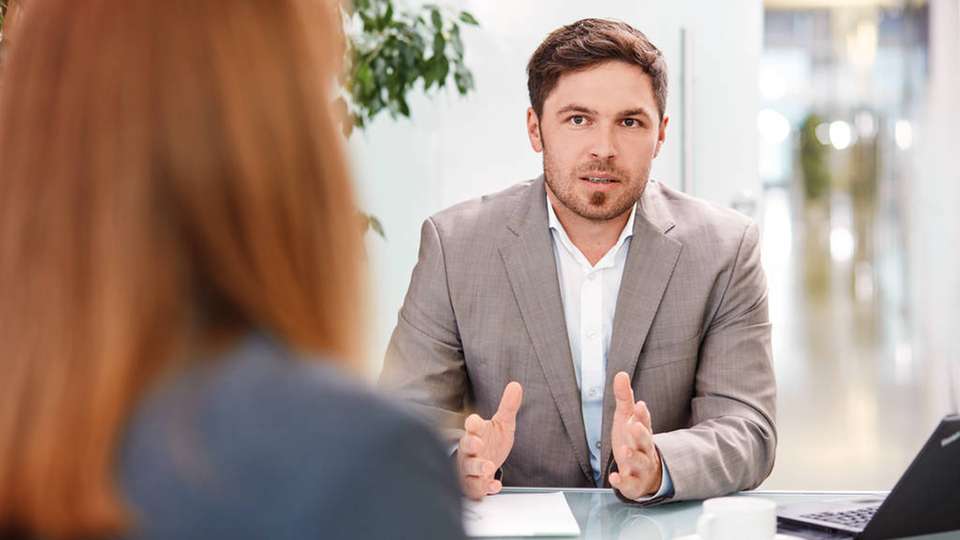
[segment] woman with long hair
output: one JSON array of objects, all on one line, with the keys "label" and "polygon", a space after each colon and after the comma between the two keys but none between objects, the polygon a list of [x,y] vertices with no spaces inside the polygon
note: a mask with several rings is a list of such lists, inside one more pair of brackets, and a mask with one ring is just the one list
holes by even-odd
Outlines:
[{"label": "woman with long hair", "polygon": [[347,381],[360,357],[360,229],[337,129],[328,112],[337,58],[342,54],[336,9],[330,3],[289,0],[34,0],[24,3],[7,29],[0,85],[0,537],[58,539],[108,537],[158,538],[461,537],[459,490],[444,451],[425,428]]}]

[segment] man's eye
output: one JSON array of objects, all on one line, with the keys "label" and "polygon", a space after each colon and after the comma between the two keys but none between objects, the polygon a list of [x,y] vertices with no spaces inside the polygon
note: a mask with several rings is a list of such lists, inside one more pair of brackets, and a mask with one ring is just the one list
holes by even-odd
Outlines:
[{"label": "man's eye", "polygon": [[570,123],[577,126],[585,124],[586,120],[587,119],[583,116],[579,115],[575,115],[571,117],[570,118]]},{"label": "man's eye", "polygon": [[623,122],[624,126],[629,127],[638,127],[642,124],[636,119],[632,118],[627,118],[623,120]]}]

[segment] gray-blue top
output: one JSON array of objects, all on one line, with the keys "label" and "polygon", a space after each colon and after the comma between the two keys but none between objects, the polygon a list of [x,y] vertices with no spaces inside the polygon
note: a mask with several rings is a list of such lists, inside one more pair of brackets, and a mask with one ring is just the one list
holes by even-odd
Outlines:
[{"label": "gray-blue top", "polygon": [[214,539],[462,538],[460,493],[451,463],[429,428],[339,376],[333,369],[296,360],[284,347],[262,335],[251,335],[229,353],[182,374],[152,392],[134,414],[122,446],[119,472],[122,488],[137,520],[128,538],[149,539]]}]

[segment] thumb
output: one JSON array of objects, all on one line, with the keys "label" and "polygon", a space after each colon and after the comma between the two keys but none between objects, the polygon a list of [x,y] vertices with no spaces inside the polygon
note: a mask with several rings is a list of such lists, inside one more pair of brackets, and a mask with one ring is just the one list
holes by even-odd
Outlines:
[{"label": "thumb", "polygon": [[514,381],[509,383],[504,390],[498,409],[493,418],[497,423],[501,424],[510,429],[515,429],[516,421],[516,416],[521,405],[522,399],[522,388],[520,384]]},{"label": "thumb", "polygon": [[615,418],[625,420],[631,416],[634,406],[634,396],[633,391],[630,385],[630,379],[627,373],[621,371],[615,375],[613,383],[613,390],[616,403]]}]

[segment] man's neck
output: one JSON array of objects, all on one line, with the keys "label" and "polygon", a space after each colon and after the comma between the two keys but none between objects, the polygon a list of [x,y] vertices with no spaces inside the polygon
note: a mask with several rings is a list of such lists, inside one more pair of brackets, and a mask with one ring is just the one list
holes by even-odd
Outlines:
[{"label": "man's neck", "polygon": [[548,200],[571,242],[587,259],[591,265],[596,265],[603,257],[617,242],[629,218],[632,207],[620,215],[608,220],[601,221],[591,220],[577,214],[560,202],[547,185],[547,192]]}]

